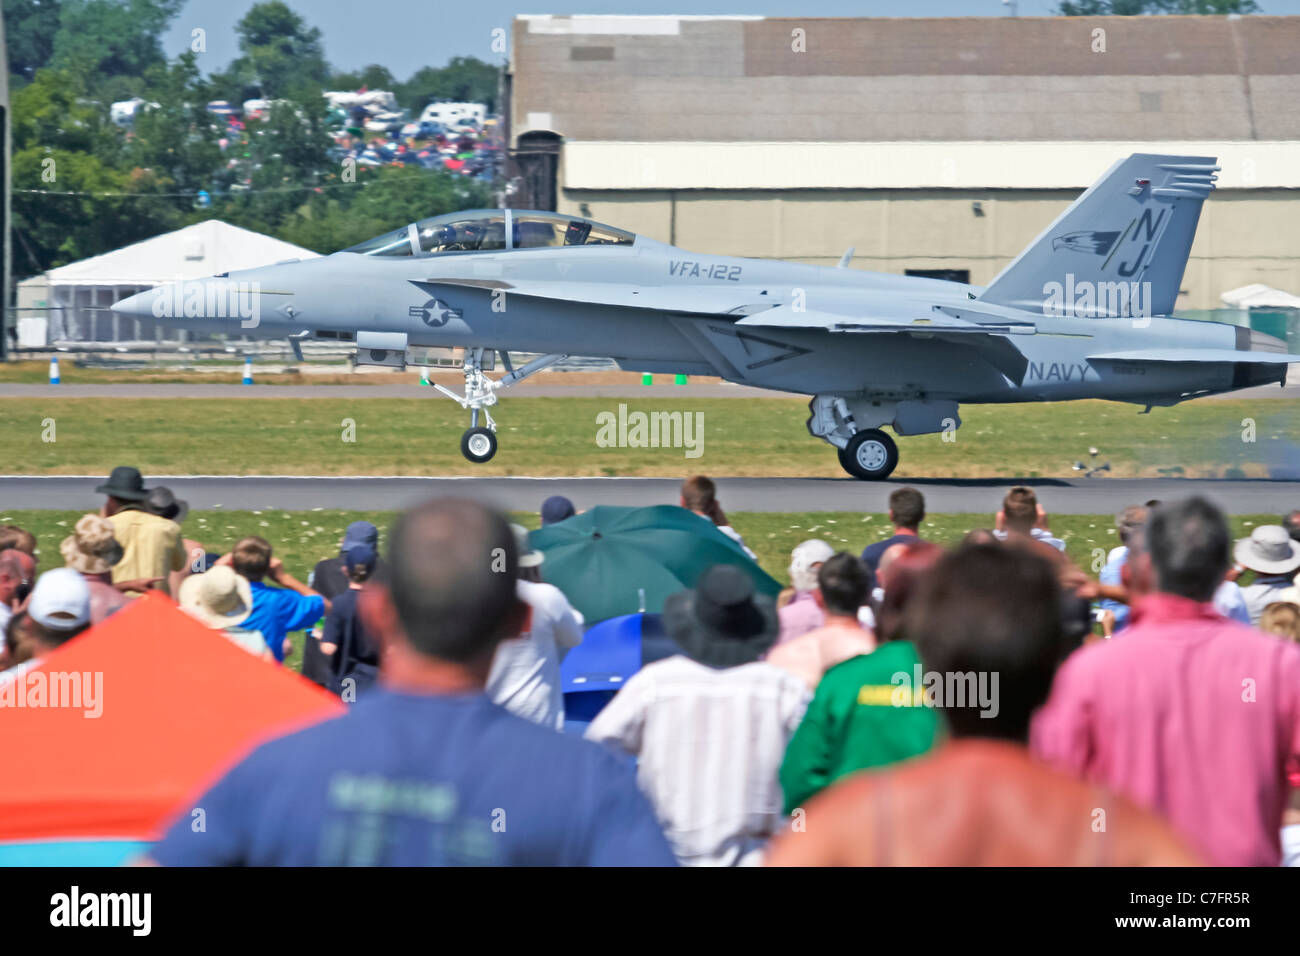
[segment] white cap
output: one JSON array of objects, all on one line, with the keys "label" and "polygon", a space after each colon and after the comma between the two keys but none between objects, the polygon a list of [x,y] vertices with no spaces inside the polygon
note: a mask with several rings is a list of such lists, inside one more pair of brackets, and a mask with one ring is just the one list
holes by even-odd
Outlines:
[{"label": "white cap", "polygon": [[518,555],[518,567],[523,568],[537,567],[543,563],[544,557],[542,552],[531,549],[529,542],[529,531],[520,524],[511,524],[511,529],[516,539]]},{"label": "white cap", "polygon": [[64,567],[47,571],[39,577],[31,593],[27,609],[29,616],[44,627],[60,631],[73,630],[87,623],[90,617],[90,594],[87,582],[81,573],[71,568]]},{"label": "white cap", "polygon": [[814,589],[817,585],[817,578],[814,568],[828,560],[836,552],[826,541],[819,539],[810,539],[799,544],[793,549],[791,563],[789,568],[792,584],[796,590],[805,591]]},{"label": "white cap", "polygon": [[819,539],[810,539],[799,544],[793,550],[790,571],[810,571],[815,565],[822,564],[835,554],[834,550],[826,541]]}]

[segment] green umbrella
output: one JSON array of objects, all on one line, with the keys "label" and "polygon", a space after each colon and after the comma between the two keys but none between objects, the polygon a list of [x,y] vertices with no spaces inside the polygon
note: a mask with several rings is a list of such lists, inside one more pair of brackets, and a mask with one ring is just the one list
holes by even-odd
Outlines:
[{"label": "green umbrella", "polygon": [[530,534],[530,546],[546,555],[541,570],[545,581],[560,588],[585,618],[588,626],[606,619],[643,610],[659,614],[668,595],[694,586],[700,573],[714,564],[731,564],[746,570],[760,593],[775,597],[782,586],[748,557],[740,546],[706,519],[678,506],[663,505],[639,508],[602,505]]}]

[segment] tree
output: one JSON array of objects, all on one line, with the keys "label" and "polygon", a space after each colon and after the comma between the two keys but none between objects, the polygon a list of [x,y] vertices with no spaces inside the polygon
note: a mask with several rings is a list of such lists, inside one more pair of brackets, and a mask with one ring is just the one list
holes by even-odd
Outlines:
[{"label": "tree", "polygon": [[165,62],[159,38],[182,5],[183,0],[62,0],[59,27],[53,38],[51,65],[78,73],[85,78],[90,93],[108,101],[141,87],[137,84],[126,87],[119,84],[105,91],[100,87],[113,78],[140,78],[148,68]]},{"label": "tree", "polygon": [[[214,174],[224,163],[217,141],[222,131],[205,108],[211,92],[202,79],[193,52],[187,52],[172,63],[152,68],[145,78],[152,105],[138,110],[133,126],[133,134],[126,148],[127,159],[139,170],[147,170],[167,191],[192,193],[211,188]],[[192,197],[173,197],[177,210],[185,211],[193,205]]]},{"label": "tree", "polygon": [[53,56],[54,38],[60,25],[60,0],[4,0],[3,7],[7,52],[10,73],[25,83],[33,79],[37,70],[49,64]]},{"label": "tree", "polygon": [[414,112],[419,112],[425,105],[436,100],[485,103],[490,113],[495,110],[498,86],[498,68],[475,57],[455,57],[443,68],[425,67],[415,73],[399,91],[399,100]]},{"label": "tree", "polygon": [[333,74],[329,81],[329,89],[348,91],[364,87],[370,90],[379,90],[392,91],[400,85],[385,66],[371,63],[359,71]]},{"label": "tree", "polygon": [[1218,15],[1259,13],[1261,9],[1255,0],[1063,0],[1058,12],[1064,16],[1132,16],[1162,14],[1175,15]]},{"label": "tree", "polygon": [[257,83],[264,98],[282,98],[303,87],[314,85],[317,90],[322,89],[328,76],[319,29],[307,26],[301,17],[280,0],[272,0],[252,6],[236,26],[242,55],[232,66],[232,71],[247,82]]}]

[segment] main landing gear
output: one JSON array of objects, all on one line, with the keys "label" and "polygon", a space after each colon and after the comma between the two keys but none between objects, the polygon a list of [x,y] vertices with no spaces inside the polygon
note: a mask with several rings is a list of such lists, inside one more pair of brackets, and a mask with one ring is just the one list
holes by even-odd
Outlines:
[{"label": "main landing gear", "polygon": [[[874,481],[885,480],[898,465],[899,455],[897,443],[878,427],[861,427],[849,403],[843,397],[831,395],[817,395],[810,402],[811,415],[807,423],[809,432],[835,446],[841,467],[852,476],[861,480]],[[871,424],[887,424],[895,418],[895,409],[892,402],[888,408],[877,409],[869,404],[864,413],[872,415]]]},{"label": "main landing gear", "polygon": [[[465,380],[465,392],[463,396],[440,384],[432,383],[433,387],[470,411],[470,427],[462,435],[461,452],[470,462],[483,463],[493,458],[497,450],[496,423],[487,408],[497,403],[497,392],[539,371],[567,358],[568,354],[547,354],[531,361],[517,370],[512,367],[508,353],[500,352],[507,374],[499,380],[489,379],[482,371],[483,358],[487,350],[483,348],[466,349],[462,368]],[[486,427],[479,426],[480,412],[486,422]]]}]

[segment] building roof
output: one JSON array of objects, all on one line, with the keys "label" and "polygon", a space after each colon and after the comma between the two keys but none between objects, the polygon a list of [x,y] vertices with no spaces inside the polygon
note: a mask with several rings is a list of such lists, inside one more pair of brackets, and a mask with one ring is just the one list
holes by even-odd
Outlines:
[{"label": "building roof", "polygon": [[202,278],[230,271],[259,267],[294,258],[315,258],[319,254],[305,248],[213,219],[198,223],[96,256],[49,270],[44,277],[51,285],[147,285],[170,281]]},{"label": "building roof", "polygon": [[675,17],[532,17],[514,21],[512,135],[547,128],[572,141],[662,142],[1093,141],[1276,141],[1300,138],[1300,16],[880,19]]}]

